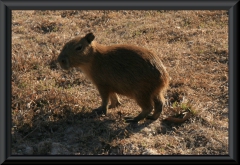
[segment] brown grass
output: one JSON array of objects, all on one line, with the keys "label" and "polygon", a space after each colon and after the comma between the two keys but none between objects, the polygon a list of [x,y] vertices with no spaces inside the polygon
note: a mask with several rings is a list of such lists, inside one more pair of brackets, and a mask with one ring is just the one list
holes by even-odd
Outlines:
[{"label": "brown grass", "polygon": [[[111,11],[12,11],[12,133],[12,154],[23,155],[30,155],[34,154],[49,155],[61,154],[70,155],[175,155],[228,155],[228,15],[227,11]],[[139,122],[138,125],[130,125],[124,122],[123,116],[135,116],[139,113],[140,109],[134,101],[125,97],[121,97],[123,106],[109,110],[108,116],[102,117],[95,114],[92,109],[98,107],[101,101],[98,92],[91,82],[87,79],[79,69],[74,69],[67,73],[63,72],[55,60],[64,43],[77,35],[83,35],[88,31],[93,31],[98,42],[108,45],[122,43],[133,44],[147,48],[156,53],[160,56],[171,77],[170,87],[166,95],[166,105],[160,118],[153,122],[147,120]],[[168,123],[162,119],[170,115],[180,116],[184,111],[190,111],[192,117],[182,124]]]}]

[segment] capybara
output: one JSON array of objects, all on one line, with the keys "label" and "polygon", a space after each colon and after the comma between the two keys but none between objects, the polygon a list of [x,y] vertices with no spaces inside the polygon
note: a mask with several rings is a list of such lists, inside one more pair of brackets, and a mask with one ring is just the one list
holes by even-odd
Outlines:
[{"label": "capybara", "polygon": [[[137,122],[145,118],[155,120],[159,117],[163,108],[164,100],[164,92],[168,86],[169,82],[169,76],[159,57],[143,47],[135,46],[127,44],[107,46],[100,44],[95,41],[93,41],[95,37],[93,33],[89,33],[82,37],[76,37],[65,44],[58,58],[61,67],[66,70],[73,67],[79,67],[92,82],[98,90],[102,100],[102,105],[96,110],[106,115],[108,108],[113,108],[121,105],[117,93],[134,99],[141,108],[141,113],[135,117],[125,117],[126,122]],[[150,114],[154,106],[154,112],[152,116]],[[109,100],[110,99],[111,103],[108,107]]]}]

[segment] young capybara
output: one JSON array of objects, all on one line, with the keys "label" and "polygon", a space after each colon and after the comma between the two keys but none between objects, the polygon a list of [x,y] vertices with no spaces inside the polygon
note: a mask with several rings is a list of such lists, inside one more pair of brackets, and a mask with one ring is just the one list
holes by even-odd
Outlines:
[{"label": "young capybara", "polygon": [[[119,106],[120,102],[117,94],[124,95],[134,99],[143,111],[136,117],[125,117],[126,122],[137,122],[145,118],[155,120],[159,117],[163,108],[164,101],[164,97],[163,93],[168,86],[169,82],[169,76],[159,57],[144,48],[131,45],[118,45],[106,46],[93,41],[95,37],[93,33],[89,33],[82,37],[77,37],[66,43],[61,52],[58,58],[61,67],[66,70],[73,67],[79,67],[98,89],[102,100],[102,105],[96,110],[106,115],[108,108],[113,108]],[[154,111],[153,115],[149,115],[154,107]],[[109,98],[111,102],[110,106],[108,106]]]}]

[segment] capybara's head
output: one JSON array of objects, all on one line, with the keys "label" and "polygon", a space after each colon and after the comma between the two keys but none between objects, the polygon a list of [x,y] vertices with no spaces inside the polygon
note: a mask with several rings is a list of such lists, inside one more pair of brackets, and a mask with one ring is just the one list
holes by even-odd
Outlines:
[{"label": "capybara's head", "polygon": [[71,40],[65,44],[62,50],[57,59],[63,69],[68,70],[69,68],[81,66],[82,64],[86,64],[87,63],[92,59],[93,49],[91,45],[91,44],[95,37],[93,34],[94,33],[89,33],[82,37],[77,37]]}]

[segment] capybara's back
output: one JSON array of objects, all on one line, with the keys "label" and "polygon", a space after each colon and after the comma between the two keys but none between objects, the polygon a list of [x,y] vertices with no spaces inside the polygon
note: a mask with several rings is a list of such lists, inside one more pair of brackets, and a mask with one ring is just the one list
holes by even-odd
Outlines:
[{"label": "capybara's back", "polygon": [[[107,46],[96,43],[98,42],[93,41],[95,37],[92,33],[88,33],[85,37],[77,37],[66,44],[63,49],[58,58],[59,63],[63,69],[68,69],[72,67],[80,67],[83,72],[85,72],[86,76],[94,83],[98,90],[102,99],[102,105],[98,108],[99,112],[106,114],[108,108],[113,108],[121,104],[117,95],[118,93],[129,97],[135,99],[138,105],[142,108],[142,112],[135,118],[127,117],[125,118],[127,122],[136,122],[144,118],[157,119],[161,113],[163,107],[164,99],[163,93],[168,86],[169,80],[168,74],[159,57],[146,49],[140,47],[129,45],[117,45]],[[154,105],[154,111],[153,115],[149,115],[153,108]],[[108,107],[109,98],[112,104]]]}]

